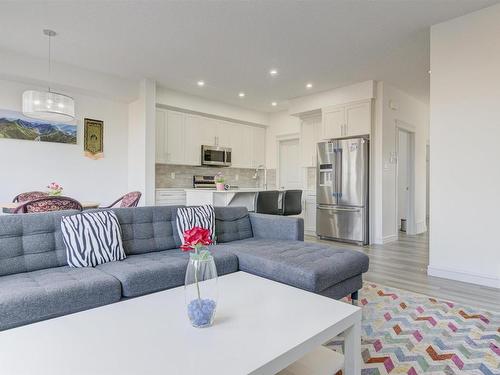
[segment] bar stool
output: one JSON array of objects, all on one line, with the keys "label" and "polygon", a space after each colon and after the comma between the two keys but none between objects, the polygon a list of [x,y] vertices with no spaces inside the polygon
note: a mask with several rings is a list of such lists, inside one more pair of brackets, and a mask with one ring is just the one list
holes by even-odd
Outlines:
[{"label": "bar stool", "polygon": [[276,190],[271,190],[269,191],[261,191],[256,194],[255,203],[254,207],[256,213],[261,213],[265,214],[278,215],[280,214],[278,203],[280,192]]},{"label": "bar stool", "polygon": [[287,190],[283,192],[283,202],[282,215],[286,216],[295,215],[299,215],[302,211],[302,190]]}]

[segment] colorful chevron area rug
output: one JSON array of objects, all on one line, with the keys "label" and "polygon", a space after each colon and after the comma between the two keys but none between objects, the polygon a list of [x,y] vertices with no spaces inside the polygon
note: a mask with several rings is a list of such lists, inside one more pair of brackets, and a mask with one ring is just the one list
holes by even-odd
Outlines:
[{"label": "colorful chevron area rug", "polygon": [[[362,333],[362,356],[364,363],[362,367],[362,375],[383,374],[406,374],[410,375],[421,374],[463,374],[500,375],[500,314],[488,312],[410,292],[369,283],[365,283],[360,293],[359,304],[363,310]],[[336,338],[326,346],[341,353],[343,340]]]}]

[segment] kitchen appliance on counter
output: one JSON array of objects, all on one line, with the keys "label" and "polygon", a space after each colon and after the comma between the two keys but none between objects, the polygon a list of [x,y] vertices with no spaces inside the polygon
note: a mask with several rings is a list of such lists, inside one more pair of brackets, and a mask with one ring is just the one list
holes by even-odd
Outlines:
[{"label": "kitchen appliance on counter", "polygon": [[193,178],[193,188],[198,189],[216,189],[215,178],[215,176],[208,176],[194,175]]},{"label": "kitchen appliance on counter", "polygon": [[369,137],[364,137],[345,139],[333,139],[329,141],[318,143],[317,148],[318,163],[317,168],[317,200],[316,233],[320,238],[337,240],[356,243],[360,245],[366,245],[369,241],[369,226],[368,203],[369,190],[368,186],[369,176]]},{"label": "kitchen appliance on counter", "polygon": [[201,164],[209,166],[220,166],[227,167],[231,166],[231,160],[232,150],[231,148],[215,146],[203,145],[201,147]]}]

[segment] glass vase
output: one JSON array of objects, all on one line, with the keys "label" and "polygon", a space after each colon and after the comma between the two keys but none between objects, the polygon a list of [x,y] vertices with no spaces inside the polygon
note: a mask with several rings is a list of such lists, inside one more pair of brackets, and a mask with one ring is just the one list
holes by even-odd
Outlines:
[{"label": "glass vase", "polygon": [[208,327],[212,325],[215,317],[218,295],[216,266],[213,258],[208,251],[204,250],[199,253],[190,253],[190,257],[186,272],[185,283],[185,298],[188,317],[193,326],[199,328]]}]

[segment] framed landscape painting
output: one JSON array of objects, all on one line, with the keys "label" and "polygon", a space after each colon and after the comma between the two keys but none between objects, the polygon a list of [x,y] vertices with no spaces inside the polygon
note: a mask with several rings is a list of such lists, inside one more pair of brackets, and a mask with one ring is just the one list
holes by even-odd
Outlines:
[{"label": "framed landscape painting", "polygon": [[7,110],[0,110],[0,139],[16,139],[37,141],[44,142],[51,142],[71,144],[77,144],[77,126],[73,124],[56,123],[30,118],[25,116],[19,112]]}]

